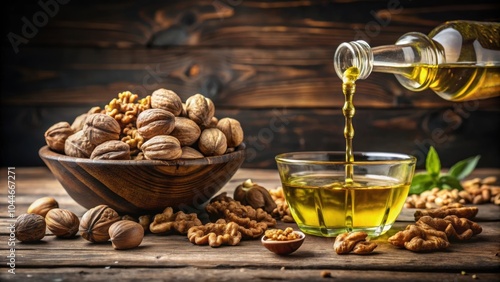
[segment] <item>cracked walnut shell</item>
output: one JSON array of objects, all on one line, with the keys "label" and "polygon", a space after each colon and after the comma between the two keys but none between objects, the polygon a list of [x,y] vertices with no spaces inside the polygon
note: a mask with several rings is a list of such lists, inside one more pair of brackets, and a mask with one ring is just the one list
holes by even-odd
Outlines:
[{"label": "cracked walnut shell", "polygon": [[251,179],[248,179],[236,187],[235,191],[233,196],[236,201],[240,201],[244,205],[249,205],[254,208],[261,208],[267,212],[267,213],[271,214],[277,206],[275,202],[267,189],[259,185],[252,182]]},{"label": "cracked walnut shell", "polygon": [[192,227],[188,230],[187,235],[190,242],[197,245],[208,245],[212,247],[218,247],[222,245],[229,245],[231,246],[238,245],[241,240],[242,234],[237,230],[239,229],[238,224],[232,222],[226,223],[223,219],[214,223],[209,223],[205,225],[198,226]]},{"label": "cracked walnut shell", "polygon": [[140,113],[136,121],[137,129],[140,135],[147,139],[151,138],[158,135],[167,135],[171,133],[174,128],[175,124],[175,116],[170,112],[166,110],[162,109],[149,109]]}]

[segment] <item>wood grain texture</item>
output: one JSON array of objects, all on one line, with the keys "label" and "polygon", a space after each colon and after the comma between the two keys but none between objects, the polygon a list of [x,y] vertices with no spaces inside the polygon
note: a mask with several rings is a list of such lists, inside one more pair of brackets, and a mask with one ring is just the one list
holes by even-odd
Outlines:
[{"label": "wood grain texture", "polygon": [[[282,279],[302,281],[325,280],[319,276],[322,270],[331,271],[333,278],[349,281],[386,281],[395,279],[405,281],[426,281],[440,279],[471,281],[471,275],[476,274],[481,281],[496,281],[498,277],[498,237],[500,230],[497,218],[494,222],[484,218],[478,220],[484,231],[467,242],[454,242],[446,252],[414,253],[393,247],[386,239],[409,223],[398,221],[389,233],[374,240],[379,245],[374,254],[367,256],[348,255],[344,256],[336,255],[332,250],[333,239],[307,236],[302,246],[290,256],[278,256],[266,250],[258,240],[244,241],[236,247],[211,248],[207,246],[197,246],[190,243],[185,236],[175,235],[170,236],[147,234],[139,248],[126,251],[114,251],[110,243],[92,244],[79,237],[71,240],[63,240],[49,234],[38,244],[16,244],[16,278],[30,275],[37,280],[50,280],[63,277],[92,280],[99,279],[111,280],[118,279],[161,279],[167,276],[192,281],[209,281],[216,276],[218,281],[231,281],[235,279],[276,280]],[[54,196],[59,202],[61,207],[70,209],[80,216],[87,210],[69,198],[62,187],[46,168],[17,168],[17,205],[16,214],[21,214],[34,199],[48,195]],[[256,182],[270,189],[280,184],[277,170],[240,169],[221,191],[231,193],[238,184],[250,177]],[[8,224],[7,213],[3,208],[0,212],[0,241],[4,242],[0,247],[0,252],[7,253]],[[471,177],[500,176],[499,169],[475,170]],[[500,207],[488,204],[478,206],[480,212],[487,209],[489,214],[498,214]],[[7,192],[6,182],[0,182],[0,195],[6,198]],[[0,279],[8,281],[14,279],[5,272],[0,273]],[[296,225],[279,223],[279,228],[292,227],[296,229]],[[0,173],[6,176],[6,169],[1,169]],[[465,278],[460,274],[461,270],[466,272]]]},{"label": "wood grain texture", "polygon": [[[130,48],[147,46],[158,47],[183,46],[219,46],[281,47],[294,48],[298,46],[318,47],[325,46],[332,49],[342,42],[362,38],[376,45],[392,43],[405,32],[412,31],[427,33],[445,20],[456,19],[494,21],[499,19],[498,11],[500,6],[496,1],[481,1],[451,4],[433,1],[392,1],[380,0],[374,1],[346,0],[331,1],[315,0],[309,1],[221,0],[155,1],[112,1],[105,4],[94,0],[85,2],[72,1],[65,5],[60,5],[60,12],[30,41],[29,45],[60,46],[85,46],[103,48]],[[20,33],[23,22],[19,20],[23,16],[30,18],[40,7],[34,2],[20,1],[11,11],[8,16],[12,31]]]},{"label": "wood grain texture", "polygon": [[138,215],[148,213],[161,212],[168,206],[184,209],[190,209],[201,206],[213,196],[227,183],[242,164],[245,154],[245,145],[241,144],[234,152],[218,156],[206,157],[202,159],[183,159],[168,161],[146,160],[139,161],[129,160],[94,160],[67,156],[51,151],[46,145],[40,149],[39,155],[67,192],[76,202],[89,209],[101,204],[105,204],[121,213]]},{"label": "wood grain texture", "polygon": [[[270,108],[275,107],[326,108],[337,107],[343,104],[343,95],[341,91],[341,81],[335,73],[332,62],[334,49],[269,50],[247,49],[202,49],[188,50],[177,48],[168,51],[158,50],[118,50],[66,49],[57,48],[45,49],[36,48],[23,50],[22,56],[9,57],[4,64],[8,84],[4,86],[3,103],[7,105],[66,105],[70,106],[87,105],[105,105],[119,93],[128,90],[142,97],[149,95],[158,88],[166,87],[174,91],[185,101],[189,96],[200,93],[212,99],[218,108]],[[375,109],[416,107],[423,108],[451,107],[453,103],[442,99],[430,90],[416,93],[405,89],[399,84],[393,75],[374,73],[368,79],[358,82],[355,99],[356,107],[362,108],[366,107]],[[475,108],[500,109],[500,98],[474,102]]]},{"label": "wood grain texture", "polygon": [[[218,110],[243,119],[247,135],[262,140],[255,144],[256,156],[244,166],[274,168],[273,156],[282,150],[323,149],[341,149],[342,145],[339,113],[343,100],[340,90],[340,82],[333,70],[332,60],[335,49],[342,42],[358,39],[368,40],[373,46],[394,43],[399,36],[410,31],[427,33],[442,22],[454,19],[499,21],[500,4],[487,0],[450,4],[434,1],[289,0],[277,1],[254,0],[118,1],[72,1],[59,5],[57,13],[15,52],[6,37],[2,43],[1,123],[0,165],[43,165],[36,153],[43,144],[43,132],[56,121],[71,119],[82,109],[106,104],[120,92],[128,90],[144,96],[161,87],[173,89],[184,99],[196,93],[201,93],[213,99]],[[359,82],[355,102],[358,112],[365,111],[358,120],[356,141],[360,150],[388,150],[408,153],[426,151],[430,144],[437,146],[445,164],[479,153],[483,156],[479,166],[500,167],[498,146],[492,144],[500,123],[500,98],[466,104],[444,101],[430,91],[413,93],[403,88],[391,74],[372,74],[369,79]],[[35,1],[19,1],[7,4],[2,21],[4,34],[11,32],[22,35],[24,20],[32,21],[34,14],[44,9]],[[275,117],[271,112],[285,107],[299,113],[291,126],[273,132],[269,125]],[[330,120],[330,110],[338,111]]]},{"label": "wood grain texture", "polygon": [[[354,147],[355,151],[382,151],[412,154],[418,158],[417,168],[423,167],[428,145],[432,145],[437,149],[444,167],[449,167],[458,161],[474,155],[482,155],[478,167],[500,167],[500,152],[495,137],[500,128],[500,123],[497,111],[469,110],[462,104],[455,104],[454,107],[433,110],[417,109],[408,109],[377,111],[366,109],[358,109],[354,121],[355,132]],[[345,149],[345,141],[343,137],[344,118],[338,105],[338,109],[296,109],[284,107],[278,107],[270,109],[239,109],[229,110],[217,108],[217,117],[231,117],[239,120],[244,130],[247,156],[242,167],[265,168],[276,168],[274,158],[277,154],[289,151],[310,150],[326,150],[341,151]],[[71,121],[78,115],[87,111],[89,107],[39,107],[27,108],[18,106],[5,108],[0,113],[2,125],[3,147],[2,156],[0,160],[3,166],[44,165],[38,155],[38,151],[45,143],[43,135],[47,128],[59,121]],[[20,147],[24,149],[13,150]]]}]

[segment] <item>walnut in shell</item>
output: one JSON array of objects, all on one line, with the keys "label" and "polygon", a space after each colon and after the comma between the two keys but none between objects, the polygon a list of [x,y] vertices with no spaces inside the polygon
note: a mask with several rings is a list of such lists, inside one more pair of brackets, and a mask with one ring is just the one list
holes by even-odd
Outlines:
[{"label": "walnut in shell", "polygon": [[188,117],[201,127],[205,127],[209,125],[213,116],[214,110],[210,105],[206,98],[200,94],[196,94],[186,99],[186,110]]},{"label": "walnut in shell", "polygon": [[83,130],[84,134],[91,143],[96,146],[104,142],[111,140],[118,140],[121,132],[121,128],[119,123],[115,119],[110,116],[103,114],[98,113],[87,116]]},{"label": "walnut in shell", "polygon": [[223,118],[217,122],[217,128],[223,132],[226,137],[227,141],[227,146],[230,147],[236,147],[242,143],[244,138],[244,135],[243,130],[240,124],[236,119],[230,118]]},{"label": "walnut in shell", "polygon": [[203,131],[199,139],[198,146],[201,152],[206,156],[210,156],[221,155],[225,153],[227,148],[227,140],[223,132],[216,128],[208,128]]},{"label": "walnut in shell", "polygon": [[91,154],[95,147],[88,139],[84,134],[83,130],[81,130],[72,135],[67,138],[65,142],[64,153],[69,156],[73,157],[84,158],[89,158]]},{"label": "walnut in shell", "polygon": [[161,88],[154,91],[151,96],[151,104],[152,108],[163,109],[168,111],[178,117],[181,113],[183,108],[182,105],[182,101],[178,95],[173,91]]},{"label": "walnut in shell", "polygon": [[175,137],[166,135],[159,135],[152,138],[144,143],[141,148],[146,159],[163,160],[171,160],[178,159],[182,155],[182,151],[180,143]]},{"label": "walnut in shell", "polygon": [[173,130],[170,135],[177,138],[182,146],[189,146],[195,143],[198,139],[201,133],[201,129],[195,122],[188,118],[182,117],[175,117],[175,125]]},{"label": "walnut in shell", "polygon": [[109,227],[114,223],[121,219],[117,212],[111,208],[106,205],[99,205],[89,210],[82,216],[79,229],[82,237],[87,240],[93,242],[105,242],[110,239],[109,232]]},{"label": "walnut in shell", "polygon": [[160,135],[167,135],[171,133],[174,128],[175,124],[175,116],[170,112],[166,110],[162,109],[149,109],[140,113],[137,119],[136,123],[139,134],[146,139],[149,139],[155,136]]},{"label": "walnut in shell", "polygon": [[130,149],[129,145],[124,142],[117,140],[110,140],[112,141],[107,141],[97,146],[93,151],[89,159],[100,160],[130,160]]},{"label": "walnut in shell", "polygon": [[58,122],[50,127],[45,133],[44,136],[47,144],[49,148],[55,151],[63,153],[66,139],[70,136],[74,134],[75,132],[68,122]]},{"label": "walnut in shell", "polygon": [[193,159],[204,158],[204,155],[195,149],[191,147],[190,147],[185,146],[181,148],[182,150],[182,154],[180,158],[183,159]]},{"label": "walnut in shell", "polygon": [[20,241],[25,242],[35,242],[41,240],[45,235],[46,226],[45,219],[43,216],[36,214],[23,214],[17,217],[15,224],[15,238]]}]

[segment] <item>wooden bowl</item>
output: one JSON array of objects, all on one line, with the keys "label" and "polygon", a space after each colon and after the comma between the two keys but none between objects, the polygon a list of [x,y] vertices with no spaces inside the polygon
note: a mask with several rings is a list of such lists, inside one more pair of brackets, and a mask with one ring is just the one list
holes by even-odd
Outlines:
[{"label": "wooden bowl", "polygon": [[279,255],[286,255],[290,254],[294,252],[301,246],[304,241],[305,237],[305,233],[298,231],[294,231],[294,233],[299,234],[299,238],[298,239],[283,241],[270,240],[265,236],[262,237],[261,240],[262,245],[268,249],[270,251],[275,253]]},{"label": "wooden bowl", "polygon": [[245,157],[245,145],[241,144],[234,152],[219,156],[207,157],[200,159],[182,159],[170,161],[148,160],[95,160],[71,157],[50,150],[46,145],[39,150],[39,155],[70,196],[78,203],[84,207],[89,209],[101,204],[106,204],[122,214],[138,215],[159,212],[169,206],[185,210],[198,209],[221,189],[231,178],[241,165]]}]

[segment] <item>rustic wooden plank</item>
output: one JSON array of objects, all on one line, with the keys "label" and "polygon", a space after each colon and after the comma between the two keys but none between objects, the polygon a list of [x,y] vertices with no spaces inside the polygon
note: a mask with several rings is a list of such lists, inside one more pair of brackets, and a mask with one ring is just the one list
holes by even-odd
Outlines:
[{"label": "rustic wooden plank", "polygon": [[[85,105],[105,105],[120,92],[129,90],[143,97],[162,87],[174,90],[184,100],[197,93],[201,93],[212,99],[217,107],[246,108],[296,107],[305,108],[339,108],[343,103],[344,96],[341,91],[341,81],[336,75],[332,64],[333,50],[328,48],[290,49],[193,49],[178,48],[166,50],[135,49],[131,50],[99,50],[83,48],[28,48],[17,56],[9,56],[3,66],[6,70],[2,104],[31,106],[52,105],[80,106]],[[440,98],[430,90],[417,93],[407,90],[398,83],[394,76],[389,74],[373,73],[368,79],[358,82],[355,104],[358,108],[403,108],[410,107],[427,108],[454,107],[453,103]],[[471,102],[469,107],[476,109],[498,109],[500,105],[500,98]]]},{"label": "rustic wooden plank", "polygon": [[[43,267],[49,265],[53,267],[100,267],[113,266],[117,260],[122,267],[171,267],[236,268],[277,268],[284,267],[288,269],[322,269],[326,268],[337,269],[390,271],[396,269],[400,271],[463,271],[492,272],[498,270],[498,235],[500,231],[497,222],[482,222],[483,232],[467,242],[454,242],[445,252],[423,253],[415,253],[402,249],[398,249],[387,242],[387,238],[405,227],[408,223],[397,222],[388,233],[372,240],[378,244],[376,251],[370,256],[343,256],[335,254],[332,247],[333,239],[313,236],[307,236],[301,248],[290,256],[282,257],[270,252],[262,246],[259,240],[242,241],[238,246],[215,248],[194,245],[188,241],[187,236],[177,235],[146,235],[140,247],[125,252],[113,250],[111,243],[93,244],[79,237],[67,240],[54,238],[56,236],[47,236],[38,244],[16,243],[16,263],[24,267]],[[296,228],[296,224],[285,224],[279,223],[278,228],[292,227]],[[1,244],[0,249],[3,253],[8,250],[7,244]],[[2,241],[6,242],[7,236],[2,234]],[[243,256],[234,256],[235,252]],[[99,259],[95,258],[99,253]]]},{"label": "rustic wooden plank", "polygon": [[[462,271],[467,272],[468,280],[473,273],[481,279],[495,279],[498,275],[498,236],[500,229],[498,222],[481,222],[484,231],[467,242],[453,242],[451,247],[445,252],[428,253],[420,254],[398,249],[387,243],[387,238],[406,226],[409,222],[397,222],[387,234],[373,240],[379,245],[372,256],[338,256],[332,250],[333,239],[309,236],[298,251],[288,257],[281,257],[267,251],[258,240],[246,241],[235,247],[212,248],[192,245],[185,236],[175,235],[170,236],[147,234],[139,248],[127,251],[114,251],[109,243],[101,244],[92,244],[78,237],[70,240],[58,239],[51,235],[46,236],[41,243],[33,244],[16,243],[16,277],[55,278],[65,277],[71,273],[87,278],[100,274],[109,277],[118,278],[128,270],[138,270],[135,275],[147,272],[141,279],[153,278],[162,273],[185,275],[186,279],[196,278],[204,272],[206,279],[215,275],[223,275],[231,281],[232,277],[266,279],[309,279],[316,280],[321,270],[329,270],[335,278],[357,281],[369,279],[379,281],[395,278],[405,281],[422,281],[441,277],[460,281]],[[53,184],[53,192],[58,194],[63,190],[44,168],[16,168],[18,198],[20,205],[26,205],[26,200],[41,195],[45,195],[44,186]],[[276,170],[260,170],[240,169],[226,186],[224,191],[232,191],[235,185],[250,176],[257,182],[270,187],[279,182]],[[2,253],[10,251],[7,244],[9,220],[1,220],[0,225],[0,249]],[[477,169],[471,177],[483,177],[489,175],[498,175],[499,169],[487,170]],[[6,196],[6,183],[2,180],[0,191],[2,197]],[[284,228],[288,226],[296,228],[296,224],[285,224],[280,222],[277,227]],[[13,278],[3,271],[0,275],[2,280]],[[479,209],[496,208],[498,213],[499,206],[483,205]],[[37,179],[44,184],[39,187],[32,186]],[[6,168],[1,168],[0,175],[6,175]],[[60,198],[68,200],[69,196],[60,194]],[[234,257],[234,251],[243,255]],[[375,276],[363,276],[371,273]]]},{"label": "rustic wooden plank", "polygon": [[[443,163],[443,167],[449,167],[456,162],[474,155],[482,155],[479,167],[500,167],[500,150],[494,137],[500,128],[500,116],[497,111],[470,110],[462,104],[454,104],[458,107],[445,108],[429,111],[422,109],[377,110],[358,108],[354,121],[355,132],[354,149],[358,151],[385,151],[414,154],[419,160],[418,165],[422,168],[428,147],[432,144],[437,150]],[[245,141],[247,145],[247,157],[242,166],[258,168],[276,168],[274,158],[278,154],[286,151],[309,150],[344,150],[345,142],[343,138],[344,119],[339,105],[333,109],[292,109],[280,106],[269,109],[247,109],[233,110],[219,107],[216,111],[218,117],[233,117],[240,121],[245,132]],[[2,136],[4,136],[0,162],[2,166],[38,166],[43,164],[38,155],[38,149],[44,145],[43,132],[53,124],[59,121],[71,121],[79,114],[87,111],[89,107],[42,107],[26,108],[22,106],[1,107]]]},{"label": "rustic wooden plank", "polygon": [[[389,281],[409,281],[414,282],[441,281],[471,281],[472,274],[482,281],[496,281],[500,278],[498,273],[482,273],[474,272],[462,274],[456,271],[446,272],[413,272],[395,271],[385,272],[364,270],[359,271],[332,269],[291,269],[274,267],[270,268],[247,269],[247,268],[212,269],[193,267],[170,268],[166,267],[158,268],[149,267],[139,268],[122,268],[118,262],[108,267],[100,268],[76,267],[63,267],[47,269],[35,268],[22,268],[16,269],[16,275],[12,275],[5,272],[0,273],[1,281],[18,281],[20,277],[38,281],[52,281],[56,280],[69,281],[77,280],[82,281],[99,281],[128,280],[132,277],[147,281],[164,281],[168,276],[170,280],[191,281],[282,281],[331,281],[378,281],[382,282]],[[322,277],[322,271],[330,272],[331,277]]]},{"label": "rustic wooden plank", "polygon": [[[75,1],[59,6],[59,11],[49,20],[47,25],[40,28],[35,37],[29,41],[29,45],[49,45],[87,46],[106,48],[126,48],[142,46],[170,46],[174,45],[195,46],[252,46],[264,47],[327,46],[331,48],[342,42],[360,38],[370,39],[374,45],[392,43],[405,32],[416,31],[427,33],[434,27],[447,19],[482,20],[498,20],[498,5],[493,1],[478,1],[451,5],[432,1],[407,1],[389,2],[384,0],[372,1],[323,1],[319,0],[307,1],[281,1],[270,3],[264,0],[251,1],[207,0],[172,1],[143,1],[139,3],[130,0],[117,3],[103,3],[96,1],[87,1],[83,3]],[[41,10],[37,2],[15,1],[7,16],[11,32],[21,35],[23,22],[20,20],[23,16],[31,19],[36,12]]]}]

